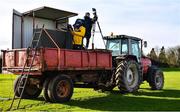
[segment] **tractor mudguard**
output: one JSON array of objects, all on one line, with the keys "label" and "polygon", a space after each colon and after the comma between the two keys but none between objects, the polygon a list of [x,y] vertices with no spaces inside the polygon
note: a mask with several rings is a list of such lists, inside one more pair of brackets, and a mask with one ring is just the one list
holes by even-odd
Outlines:
[{"label": "tractor mudguard", "polygon": [[125,59],[132,60],[136,60],[134,61],[138,62],[137,57],[133,55],[119,55],[121,56],[117,56],[115,59],[119,62],[119,60],[123,60]]}]

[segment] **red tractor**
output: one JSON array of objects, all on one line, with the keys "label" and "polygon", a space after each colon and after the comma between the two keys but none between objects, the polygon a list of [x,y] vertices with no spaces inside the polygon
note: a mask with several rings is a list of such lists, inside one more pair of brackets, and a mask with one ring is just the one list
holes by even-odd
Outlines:
[{"label": "red tractor", "polygon": [[[113,76],[112,80],[115,80],[112,82],[117,82],[113,85],[118,86],[118,88],[123,92],[133,92],[137,90],[142,82],[145,81],[147,81],[152,89],[155,90],[159,90],[163,88],[164,82],[164,78],[163,73],[160,69],[155,66],[152,65],[150,59],[144,56],[143,55],[142,46],[143,48],[143,41],[139,38],[130,36],[122,35],[116,35],[114,36],[108,36],[103,38],[108,41],[107,42],[106,47],[108,50],[112,50],[113,71]],[[144,44],[145,48],[147,46],[147,42],[145,40]]]}]

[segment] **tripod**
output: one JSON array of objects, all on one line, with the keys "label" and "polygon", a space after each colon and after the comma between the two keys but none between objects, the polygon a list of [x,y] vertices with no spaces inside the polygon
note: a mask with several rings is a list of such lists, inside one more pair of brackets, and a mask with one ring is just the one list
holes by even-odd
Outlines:
[{"label": "tripod", "polygon": [[[103,41],[105,47],[106,49],[106,45],[104,40],[103,37],[102,31],[98,20],[93,24],[92,40],[92,49],[94,49],[94,37],[96,30],[96,23],[97,23],[99,30],[99,31],[101,35],[101,37]],[[93,8],[94,14],[96,14],[96,9]]]}]

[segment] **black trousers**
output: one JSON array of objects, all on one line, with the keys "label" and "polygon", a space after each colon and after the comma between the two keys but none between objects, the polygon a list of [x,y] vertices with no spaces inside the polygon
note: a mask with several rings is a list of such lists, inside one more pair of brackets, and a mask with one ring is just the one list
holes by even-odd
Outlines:
[{"label": "black trousers", "polygon": [[81,50],[84,49],[82,45],[78,45],[74,44],[73,47],[73,49],[77,50]]},{"label": "black trousers", "polygon": [[86,48],[88,48],[91,36],[90,34],[85,36],[86,40]]}]

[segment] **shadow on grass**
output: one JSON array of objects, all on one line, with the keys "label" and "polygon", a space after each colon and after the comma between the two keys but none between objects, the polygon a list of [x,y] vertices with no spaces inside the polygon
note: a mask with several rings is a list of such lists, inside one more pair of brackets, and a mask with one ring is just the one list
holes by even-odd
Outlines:
[{"label": "shadow on grass", "polygon": [[44,96],[39,96],[38,98],[34,98],[31,100],[38,101],[45,101],[43,97]]},{"label": "shadow on grass", "polygon": [[[66,105],[73,106],[75,106],[87,109],[103,111],[115,111],[122,110],[124,111],[129,110],[133,111],[131,110],[180,110],[180,100],[172,99],[165,99],[165,97],[170,97],[175,98],[180,96],[180,91],[172,90],[164,90],[164,91],[157,93],[149,92],[151,93],[140,92],[133,94],[136,96],[123,95],[121,94],[117,91],[113,91],[113,93],[109,93],[106,97],[99,97],[84,99],[83,100],[79,99],[73,99],[69,102],[66,103]],[[160,97],[162,98],[157,98],[151,97],[150,96]]]},{"label": "shadow on grass", "polygon": [[163,68],[161,69],[165,72],[179,72],[180,70],[180,68]]},{"label": "shadow on grass", "polygon": [[[180,90],[175,90],[165,89],[167,90],[163,90],[157,91],[152,90],[149,92],[143,91],[135,93],[133,94],[139,96],[145,95],[146,96],[160,97],[165,98],[165,97],[176,98],[180,98]],[[147,88],[142,88],[145,89],[150,90]]]},{"label": "shadow on grass", "polygon": [[[83,97],[72,99],[68,102],[64,103],[64,105],[70,106],[69,110],[74,109],[74,107],[78,107],[80,108],[93,110],[100,111],[144,111],[142,110],[151,111],[156,110],[156,111],[160,110],[163,111],[167,110],[166,111],[171,110],[172,111],[176,110],[176,111],[180,110],[180,95],[180,90],[172,90],[152,91],[147,91],[149,92],[140,91],[132,95],[130,94],[124,94],[126,95],[121,94],[118,90],[115,90],[111,92],[106,92],[107,96],[95,96],[91,98],[85,98]],[[30,106],[25,105],[23,108],[37,106],[41,106],[46,104],[48,102],[44,102],[44,98],[41,96],[36,99],[32,99],[38,101],[43,101],[44,103],[41,102],[37,104],[33,104]],[[58,103],[48,103],[48,106],[50,106],[54,104],[60,104]],[[62,105],[61,105],[58,107],[57,105],[56,109],[62,109]],[[144,88],[140,90],[146,90],[146,88]],[[175,99],[178,98],[179,98],[179,99]]]}]

